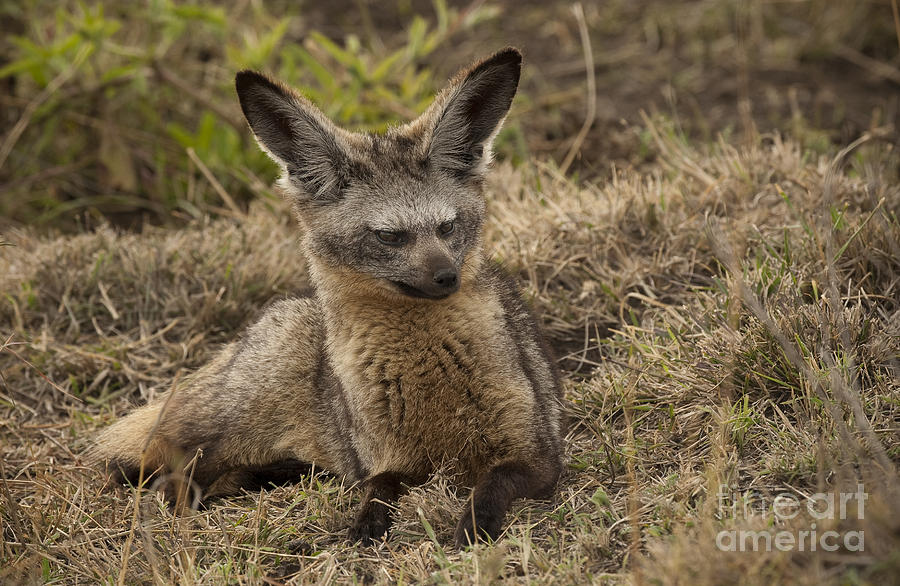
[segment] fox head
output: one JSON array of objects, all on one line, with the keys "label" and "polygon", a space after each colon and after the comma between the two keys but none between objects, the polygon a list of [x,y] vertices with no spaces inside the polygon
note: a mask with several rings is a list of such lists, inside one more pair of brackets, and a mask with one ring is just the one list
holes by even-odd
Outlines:
[{"label": "fox head", "polygon": [[456,292],[480,259],[482,224],[485,212],[482,181],[491,157],[492,142],[499,131],[517,89],[522,56],[517,49],[507,48],[458,73],[418,119],[378,135],[357,133],[339,128],[303,96],[259,73],[245,70],[236,75],[236,87],[242,110],[260,146],[284,171],[278,183],[291,201],[304,232],[304,247],[316,276],[337,275],[340,282],[373,294],[409,298],[442,299]]}]

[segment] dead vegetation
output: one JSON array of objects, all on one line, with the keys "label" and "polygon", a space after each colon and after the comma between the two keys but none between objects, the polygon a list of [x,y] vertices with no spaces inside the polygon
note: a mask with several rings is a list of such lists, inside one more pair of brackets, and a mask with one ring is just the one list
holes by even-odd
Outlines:
[{"label": "dead vegetation", "polygon": [[[179,231],[147,227],[140,235],[105,229],[72,237],[42,238],[25,229],[8,233],[0,255],[0,323],[4,324],[0,408],[3,460],[1,581],[168,583],[445,582],[512,582],[649,581],[655,583],[883,582],[900,572],[900,506],[896,467],[900,454],[900,231],[896,152],[873,137],[839,165],[771,135],[741,150],[720,142],[706,153],[686,145],[664,120],[646,120],[662,159],[655,173],[618,172],[609,183],[577,186],[546,165],[500,166],[492,176],[488,239],[495,256],[520,276],[560,354],[571,412],[567,472],[554,501],[522,503],[509,518],[509,528],[497,545],[460,553],[447,548],[462,501],[441,475],[401,500],[392,538],[375,548],[358,548],[343,541],[357,493],[337,479],[314,473],[293,485],[213,502],[209,508],[174,517],[152,492],[110,491],[80,457],[90,434],[135,404],[166,388],[173,375],[203,363],[220,342],[233,338],[270,300],[302,290],[306,283],[295,231],[283,207],[258,204],[239,217],[194,222]],[[722,530],[807,530],[815,521],[808,513],[780,522],[768,511],[734,515],[717,500],[723,484],[755,507],[778,494],[854,491],[862,483],[868,496],[865,517],[819,521],[819,531],[865,531],[865,550],[722,552],[716,540]]]},{"label": "dead vegetation", "polygon": [[[888,583],[900,575],[900,184],[896,130],[899,20],[895,0],[772,2],[705,0],[585,3],[583,17],[571,17],[567,3],[452,2],[379,4],[353,0],[306,4],[300,19],[290,3],[112,5],[38,2],[0,7],[11,34],[1,40],[0,271],[0,583],[519,583]],[[294,222],[268,188],[273,171],[239,124],[230,84],[235,70],[252,64],[301,84],[346,124],[375,128],[414,112],[449,72],[476,56],[507,42],[524,48],[528,63],[520,94],[498,143],[503,160],[491,177],[488,239],[493,255],[521,278],[559,355],[571,415],[566,474],[553,501],[520,503],[497,545],[459,553],[448,547],[464,499],[441,474],[399,501],[392,537],[375,548],[358,548],[343,539],[358,493],[338,479],[316,472],[291,485],[214,501],[205,509],[174,516],[152,491],[112,490],[82,456],[92,434],[206,360],[276,299],[307,290]],[[800,548],[724,551],[721,532],[810,532],[865,533],[863,551]],[[864,519],[854,499],[845,518],[820,519],[804,506],[789,520],[772,513],[776,496],[792,495],[802,504],[815,493],[855,493],[861,484],[867,496]],[[598,90],[593,108],[584,102],[586,63]],[[574,152],[568,177],[545,159],[566,160]],[[838,157],[838,149],[862,135],[862,143]]]}]

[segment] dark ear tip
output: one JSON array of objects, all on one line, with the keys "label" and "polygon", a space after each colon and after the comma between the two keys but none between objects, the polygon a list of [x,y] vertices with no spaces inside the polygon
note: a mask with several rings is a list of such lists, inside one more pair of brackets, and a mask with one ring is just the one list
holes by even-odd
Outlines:
[{"label": "dark ear tip", "polygon": [[249,83],[260,74],[249,69],[247,70],[242,70],[236,73],[235,78],[235,85],[238,87],[245,86]]},{"label": "dark ear tip", "polygon": [[255,85],[263,85],[274,88],[277,87],[273,81],[262,73],[248,69],[240,71],[235,75],[235,86],[239,94],[245,90]]},{"label": "dark ear tip", "polygon": [[471,73],[479,72],[488,69],[498,68],[508,70],[518,81],[523,56],[519,49],[509,46],[498,51],[475,65]]},{"label": "dark ear tip", "polygon": [[522,53],[517,47],[508,46],[498,51],[488,59],[491,61],[495,61],[499,63],[506,63],[520,65],[523,59]]}]

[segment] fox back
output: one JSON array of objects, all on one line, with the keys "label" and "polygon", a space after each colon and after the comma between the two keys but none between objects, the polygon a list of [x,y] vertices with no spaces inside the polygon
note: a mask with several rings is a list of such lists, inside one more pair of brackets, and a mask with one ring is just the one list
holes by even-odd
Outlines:
[{"label": "fox back", "polygon": [[469,507],[457,527],[456,540],[460,546],[485,536],[495,538],[512,499],[550,495],[562,468],[562,390],[550,355],[514,281],[484,257],[482,232],[485,210],[483,179],[491,159],[491,147],[517,90],[521,60],[519,51],[507,48],[459,73],[420,118],[379,135],[341,130],[301,95],[259,73],[244,70],[236,76],[236,88],[245,117],[260,145],[283,170],[279,184],[298,218],[315,296],[276,303],[247,334],[184,384],[164,411],[161,404],[146,406],[110,428],[98,441],[96,454],[130,478],[142,459],[154,469],[174,469],[189,460],[206,495],[230,493],[265,476],[290,477],[302,463],[313,463],[364,484],[363,504],[350,530],[351,539],[372,540],[386,534],[390,521],[387,503],[444,465],[465,485],[474,486]]}]

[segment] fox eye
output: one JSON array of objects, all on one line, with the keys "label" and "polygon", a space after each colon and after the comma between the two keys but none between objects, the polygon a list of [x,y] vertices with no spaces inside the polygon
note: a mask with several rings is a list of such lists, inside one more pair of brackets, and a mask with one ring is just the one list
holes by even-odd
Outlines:
[{"label": "fox eye", "polygon": [[407,238],[406,234],[402,232],[395,232],[383,230],[375,230],[374,232],[376,236],[381,243],[394,246],[398,246],[403,244],[406,242]]},{"label": "fox eye", "polygon": [[445,221],[439,225],[438,229],[441,235],[447,236],[455,230],[455,226],[453,221]]}]

